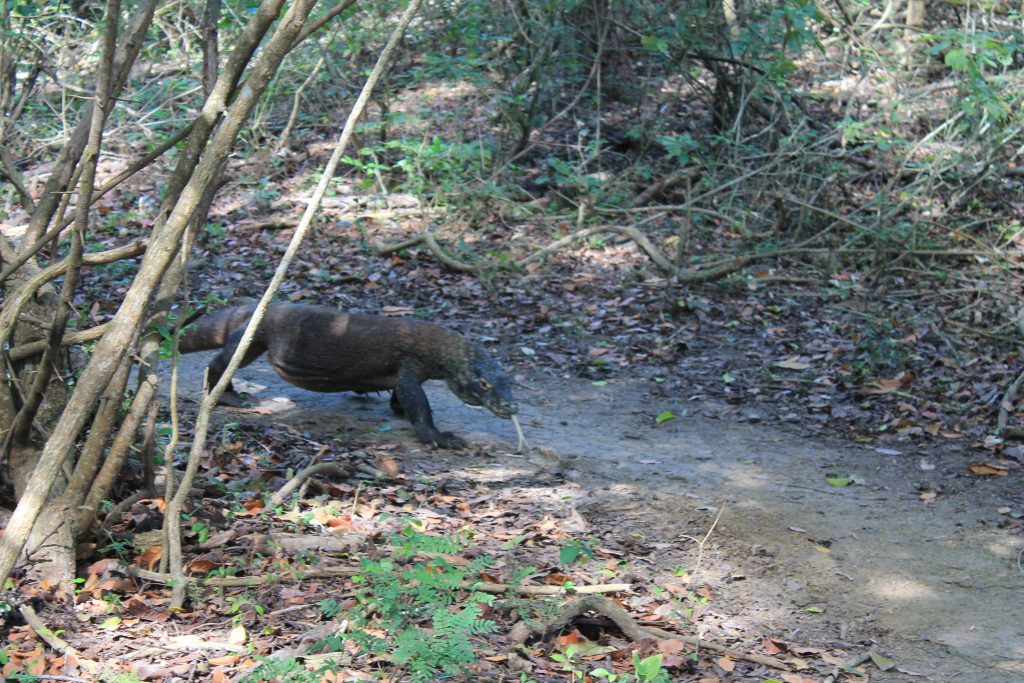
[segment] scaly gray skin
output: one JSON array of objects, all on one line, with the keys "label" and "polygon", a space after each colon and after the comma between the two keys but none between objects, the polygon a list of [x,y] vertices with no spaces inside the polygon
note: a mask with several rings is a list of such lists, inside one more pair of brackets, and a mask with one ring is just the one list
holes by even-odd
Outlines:
[{"label": "scaly gray skin", "polygon": [[[420,441],[447,448],[462,448],[466,442],[450,432],[441,432],[434,426],[430,406],[421,384],[428,379],[443,379],[453,393],[467,404],[486,407],[498,417],[509,418],[518,412],[507,375],[482,348],[453,331],[431,323],[408,319],[345,314],[324,307],[277,303],[270,306],[241,364],[245,367],[266,351],[269,361],[282,378],[298,387],[321,392],[392,390],[391,407],[398,414],[406,416]],[[221,378],[256,305],[232,307],[200,318],[184,331],[179,346],[183,353],[223,347],[220,353],[210,362],[208,379],[212,386]],[[220,401],[228,405],[242,405],[239,396],[230,385]]]}]

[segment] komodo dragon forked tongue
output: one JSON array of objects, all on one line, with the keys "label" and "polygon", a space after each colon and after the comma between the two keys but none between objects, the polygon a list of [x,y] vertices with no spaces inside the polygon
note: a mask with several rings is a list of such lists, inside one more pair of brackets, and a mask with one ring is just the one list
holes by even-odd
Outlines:
[{"label": "komodo dragon forked tongue", "polygon": [[525,437],[518,418],[516,414],[512,414],[511,419],[516,430],[518,441],[516,449],[516,453],[520,453],[524,452],[524,448],[529,450],[530,446]]}]

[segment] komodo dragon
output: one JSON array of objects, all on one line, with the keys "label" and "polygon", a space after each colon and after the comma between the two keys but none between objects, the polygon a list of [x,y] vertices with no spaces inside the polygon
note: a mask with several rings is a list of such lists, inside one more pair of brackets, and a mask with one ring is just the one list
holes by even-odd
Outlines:
[{"label": "komodo dragon", "polygon": [[[270,363],[282,378],[300,388],[321,392],[369,392],[392,390],[390,405],[394,412],[409,419],[420,442],[447,448],[462,448],[466,441],[451,433],[439,431],[433,423],[431,410],[421,384],[428,379],[444,380],[452,392],[467,404],[485,407],[498,417],[513,419],[522,448],[524,441],[517,417],[518,407],[512,394],[508,377],[483,348],[455,332],[433,323],[408,319],[349,314],[318,306],[272,303],[268,309],[241,365],[246,367],[266,351]],[[200,317],[183,331],[178,348],[184,353],[222,348],[208,366],[208,382],[212,387],[222,376],[255,308],[254,304],[233,307]],[[220,401],[225,404],[239,406],[243,402],[231,384]]]}]

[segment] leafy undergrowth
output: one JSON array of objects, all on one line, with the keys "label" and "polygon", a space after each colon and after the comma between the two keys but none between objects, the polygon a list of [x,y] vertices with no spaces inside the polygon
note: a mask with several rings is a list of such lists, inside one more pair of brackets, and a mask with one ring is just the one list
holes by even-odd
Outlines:
[{"label": "leafy undergrowth", "polygon": [[[584,534],[567,501],[579,488],[513,458],[404,458],[400,444],[316,439],[315,435],[227,424],[209,458],[202,499],[189,518],[186,557],[192,584],[184,612],[168,612],[168,591],[155,574],[160,546],[145,548],[143,538],[161,522],[161,505],[146,499],[109,521],[107,542],[97,549],[108,558],[93,562],[84,573],[74,607],[49,602],[45,587],[24,585],[41,617],[77,652],[57,656],[28,625],[10,628],[3,672],[13,680],[19,674],[58,676],[63,680],[430,681],[452,676],[465,680],[548,681],[816,681],[850,661],[850,652],[780,638],[766,628],[732,620],[703,576],[697,539],[685,541],[685,564],[674,564],[680,545],[677,527],[667,539],[595,528]],[[335,461],[350,472],[350,477],[312,483],[294,500],[272,508],[269,497],[300,467],[319,459]],[[574,593],[590,592],[597,607],[560,620]],[[627,637],[620,618],[652,637]],[[888,666],[881,656],[872,665]]]}]

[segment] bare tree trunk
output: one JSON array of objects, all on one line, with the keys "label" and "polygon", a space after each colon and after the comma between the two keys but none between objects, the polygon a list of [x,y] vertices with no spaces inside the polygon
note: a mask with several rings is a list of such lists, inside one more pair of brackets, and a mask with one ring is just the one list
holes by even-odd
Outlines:
[{"label": "bare tree trunk", "polygon": [[[90,202],[94,186],[105,124],[115,101],[110,95],[111,83],[120,17],[120,0],[111,0],[106,7],[103,36],[103,54],[99,67],[95,99],[84,154],[84,163],[79,183],[75,222],[71,236],[71,245],[67,268],[49,332],[49,343],[27,396],[7,435],[7,441],[20,447],[28,445],[31,438],[31,424],[41,404],[59,353],[78,282],[84,251],[84,235],[88,229]],[[74,559],[74,519],[69,508],[61,503],[62,497],[58,496],[40,525],[34,527],[26,548],[34,562],[33,571],[39,577],[50,582],[58,593],[70,601],[73,597]],[[66,481],[58,489],[52,482],[47,495],[60,494]],[[26,494],[33,485],[31,477],[26,487]]]},{"label": "bare tree trunk", "polygon": [[[315,0],[297,0],[283,17],[274,36],[255,58],[244,88],[238,92],[229,109],[227,102],[234,89],[231,78],[220,77],[204,106],[197,125],[214,126],[223,113],[223,119],[162,227],[155,229],[136,277],[115,317],[99,342],[52,434],[43,449],[28,485],[0,540],[0,586],[6,581],[37,518],[58,472],[72,450],[94,404],[129,351],[155,289],[181,246],[181,239],[197,208],[204,192],[229,154],[238,133],[296,38]],[[264,0],[244,30],[240,45],[251,44],[253,51],[266,30],[280,15],[283,0]],[[230,57],[224,72],[243,69],[252,54],[237,49]]]}]

